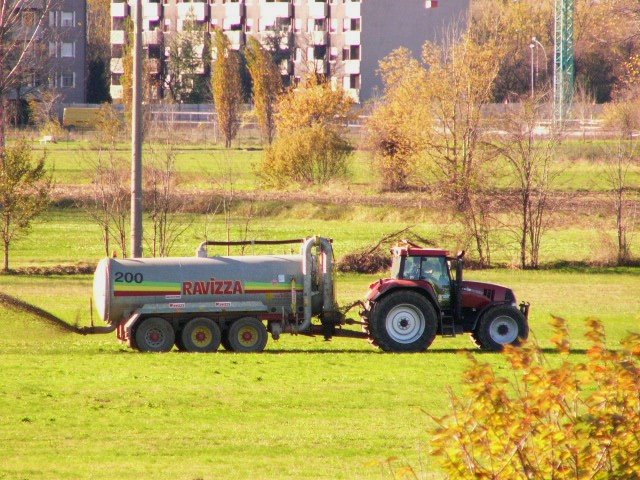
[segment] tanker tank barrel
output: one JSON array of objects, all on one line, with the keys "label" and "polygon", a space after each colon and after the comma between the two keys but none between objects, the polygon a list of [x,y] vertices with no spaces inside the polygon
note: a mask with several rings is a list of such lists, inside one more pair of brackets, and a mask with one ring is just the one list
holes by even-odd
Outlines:
[{"label": "tanker tank barrel", "polygon": [[289,239],[287,240],[256,240],[234,241],[203,241],[198,247],[196,251],[196,256],[201,257],[206,255],[206,247],[211,246],[242,246],[265,245],[283,245],[302,244],[306,239]]}]

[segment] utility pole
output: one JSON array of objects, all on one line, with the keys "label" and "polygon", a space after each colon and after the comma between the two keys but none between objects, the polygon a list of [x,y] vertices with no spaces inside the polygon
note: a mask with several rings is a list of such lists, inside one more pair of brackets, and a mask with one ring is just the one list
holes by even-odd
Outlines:
[{"label": "utility pole", "polygon": [[133,67],[132,123],[132,152],[131,175],[131,254],[133,258],[140,258],[142,254],[142,91],[142,0],[135,0]]},{"label": "utility pole", "polygon": [[573,36],[574,28],[574,22],[575,0],[555,0],[555,34],[554,57],[554,122],[557,126],[561,126],[565,119],[572,101],[574,80],[574,40]]},{"label": "utility pole", "polygon": [[531,97],[533,100],[534,96],[534,53],[535,45],[536,44],[532,43],[529,45],[531,54],[530,63],[530,77]]}]

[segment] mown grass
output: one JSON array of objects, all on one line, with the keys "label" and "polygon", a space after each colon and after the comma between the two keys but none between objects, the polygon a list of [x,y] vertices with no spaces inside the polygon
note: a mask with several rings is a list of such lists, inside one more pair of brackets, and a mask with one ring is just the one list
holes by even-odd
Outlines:
[{"label": "mown grass", "polygon": [[[113,335],[84,337],[55,330],[31,316],[0,307],[3,340],[0,350],[0,438],[0,478],[107,478],[174,478],[179,479],[252,478],[390,478],[378,464],[393,456],[420,469],[426,478],[438,478],[438,467],[428,453],[430,414],[442,414],[448,406],[447,388],[461,394],[464,360],[458,353],[472,351],[501,370],[507,368],[500,354],[481,354],[466,336],[437,339],[426,354],[382,354],[362,340],[283,336],[279,342],[270,341],[264,355],[243,355],[220,352],[213,355],[181,354],[149,355],[132,352],[117,343]],[[508,269],[468,273],[468,277],[512,285],[519,297],[532,303],[531,328],[543,347],[550,347],[549,314],[567,316],[574,337],[583,331],[583,320],[591,315],[603,318],[612,348],[630,330],[637,330],[640,297],[631,293],[640,289],[640,274],[635,269],[603,270],[597,273],[512,271]],[[91,290],[91,276],[55,277],[3,276],[0,290],[19,296],[72,322],[89,323],[88,300]],[[338,280],[341,304],[360,297],[375,276],[341,275]],[[584,356],[585,340],[576,337],[573,345],[577,361]]]},{"label": "mown grass", "polygon": [[[0,343],[0,479],[145,478],[207,479],[222,478],[393,478],[379,463],[393,456],[416,467],[427,478],[439,478],[437,466],[428,454],[430,414],[441,415],[448,406],[447,389],[462,393],[464,360],[459,353],[472,352],[502,370],[508,368],[500,355],[479,353],[467,336],[437,339],[428,353],[411,355],[382,354],[363,340],[284,336],[278,343],[270,341],[263,355],[242,355],[220,352],[214,355],[181,354],[149,355],[132,352],[117,343],[114,335],[85,337],[60,331],[27,314],[0,306],[3,339]],[[567,317],[573,338],[574,358],[584,357],[584,319],[594,316],[603,320],[612,349],[628,331],[636,330],[640,316],[640,270],[632,268],[575,268],[527,271],[506,268],[466,272],[467,277],[511,286],[519,299],[531,302],[530,330],[544,348],[550,348],[550,315]],[[455,251],[462,238],[446,213],[348,204],[328,205],[305,203],[282,205],[257,203],[249,238],[291,238],[317,234],[332,237],[338,257],[378,241],[383,235],[416,223],[415,232]],[[11,266],[20,267],[96,261],[104,255],[99,228],[79,209],[52,209],[35,223],[30,235],[13,242]],[[22,298],[74,324],[90,325],[91,276],[0,275],[0,290]],[[604,236],[611,236],[612,219],[585,214],[557,220],[543,240],[542,262],[589,262],[609,253],[603,245]],[[209,186],[224,177],[233,177],[236,190],[260,189],[251,166],[261,152],[210,150],[184,145],[177,163],[185,178],[184,187]],[[81,152],[89,143],[47,145],[49,158],[56,163],[55,178],[62,185],[89,182]],[[200,240],[227,238],[223,216],[183,215],[182,220],[191,225],[177,241],[173,255],[191,255]],[[601,168],[592,156],[567,150],[566,190],[599,190]],[[338,275],[339,302],[343,305],[362,298],[369,284],[380,275]],[[358,155],[350,182],[335,188],[367,195],[377,190],[365,155]],[[512,238],[503,233],[493,261],[509,265],[518,262]],[[246,204],[236,204],[231,237],[240,238]],[[127,145],[120,145],[122,155],[128,155]]]},{"label": "mown grass", "polygon": [[[238,148],[226,150],[215,145],[199,144],[176,144],[176,169],[181,178],[181,186],[185,188],[229,188],[230,183],[237,191],[249,191],[262,188],[257,173],[264,152],[258,148]],[[606,159],[611,156],[612,141],[592,141],[586,142],[571,140],[559,150],[556,165],[559,175],[554,186],[557,191],[577,192],[592,191],[605,191],[610,189],[606,176]],[[46,152],[49,165],[54,169],[54,179],[58,185],[88,184],[91,180],[91,165],[98,155],[95,144],[87,139],[43,146],[34,143],[34,152]],[[364,151],[356,151],[350,163],[349,174],[346,181],[337,183],[344,189],[357,186],[362,196],[377,193],[379,180],[372,166],[370,155]],[[162,148],[159,144],[147,143],[144,150],[145,164],[162,158]],[[499,164],[495,167],[502,178],[497,182],[500,187],[509,187],[513,183],[508,174],[508,166]],[[628,179],[631,184],[638,184],[640,180],[640,165],[630,167]],[[126,161],[130,158],[130,148],[125,144],[118,144],[116,153]],[[421,168],[424,181],[429,181],[429,174]]]},{"label": "mown grass", "polygon": [[[249,220],[249,239],[303,238],[314,234],[334,238],[337,257],[377,243],[382,236],[412,226],[414,231],[434,244],[454,251],[463,247],[463,233],[450,217],[442,212],[423,209],[409,211],[392,207],[369,207],[357,205],[318,205],[303,203],[286,206],[257,203],[253,205],[254,216]],[[77,262],[95,262],[106,254],[99,228],[86,212],[76,209],[54,208],[35,221],[29,235],[12,242],[11,266],[53,265]],[[567,217],[557,216],[556,222],[543,237],[540,258],[543,265],[562,261],[592,263],[611,259],[613,244],[607,246],[615,237],[613,219],[590,216],[571,215]],[[185,214],[178,218],[187,228],[177,241],[172,251],[175,256],[191,256],[201,241],[227,239],[227,231],[224,215]],[[503,229],[496,240],[492,261],[498,265],[518,265],[518,250],[515,238],[509,230]],[[235,219],[230,228],[231,239],[244,239],[247,205],[239,203],[233,215]],[[251,248],[247,253],[281,253],[289,251],[291,247]],[[639,237],[631,237],[632,252],[639,252]],[[121,254],[120,249],[112,243],[110,253],[115,250]],[[225,248],[211,251],[226,255]]]}]

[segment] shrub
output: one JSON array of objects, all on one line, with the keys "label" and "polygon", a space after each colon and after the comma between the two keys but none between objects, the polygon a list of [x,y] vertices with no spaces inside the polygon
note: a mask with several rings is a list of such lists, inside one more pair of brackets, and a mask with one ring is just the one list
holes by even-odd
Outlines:
[{"label": "shrub", "polygon": [[317,184],[345,176],[347,172],[347,162],[353,150],[352,146],[336,132],[332,128],[322,125],[313,125],[288,132],[278,136],[275,142],[267,149],[264,161],[261,167],[261,176],[267,184],[279,186],[291,181],[303,184]]},{"label": "shrub", "polygon": [[434,455],[440,459],[444,469],[452,478],[497,479],[640,479],[640,364],[640,334],[631,334],[623,341],[621,351],[611,351],[606,348],[604,328],[598,320],[589,320],[587,337],[591,343],[585,363],[578,363],[570,359],[570,345],[565,321],[554,317],[555,334],[552,340],[560,354],[559,362],[550,362],[536,344],[530,342],[521,348],[506,348],[505,356],[515,374],[508,378],[497,374],[496,368],[472,355],[468,355],[470,364],[465,374],[469,392],[465,397],[451,396],[451,413],[436,419],[437,426],[434,430]]}]

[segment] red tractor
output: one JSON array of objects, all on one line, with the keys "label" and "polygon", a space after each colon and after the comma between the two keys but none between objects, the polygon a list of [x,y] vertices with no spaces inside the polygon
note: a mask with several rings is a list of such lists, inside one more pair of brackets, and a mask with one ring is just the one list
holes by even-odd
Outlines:
[{"label": "red tractor", "polygon": [[436,335],[451,336],[461,333],[470,333],[472,338],[481,349],[491,351],[501,351],[506,344],[517,345],[528,337],[528,304],[522,302],[518,307],[513,291],[503,286],[481,282],[463,280],[464,252],[452,258],[445,250],[423,248],[408,242],[392,249],[393,257],[390,278],[380,280],[370,285],[363,311],[364,328],[371,341],[385,351],[423,351],[429,347]]}]

